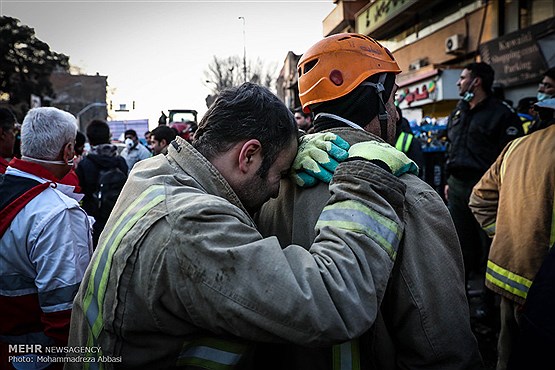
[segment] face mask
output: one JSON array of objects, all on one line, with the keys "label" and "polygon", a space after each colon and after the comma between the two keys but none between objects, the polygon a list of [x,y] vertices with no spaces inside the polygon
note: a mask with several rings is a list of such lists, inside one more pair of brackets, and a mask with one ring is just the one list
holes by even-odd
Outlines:
[{"label": "face mask", "polygon": [[475,96],[473,92],[469,91],[468,91],[463,95],[462,100],[463,100],[467,102],[470,102],[474,97]]},{"label": "face mask", "polygon": [[544,100],[549,99],[554,97],[553,95],[545,94],[547,93],[538,92],[537,94],[537,98],[538,102],[540,102]]},{"label": "face mask", "polygon": [[132,139],[128,138],[126,139],[125,140],[125,144],[128,149],[132,149],[134,146],[134,141]]},{"label": "face mask", "polygon": [[53,160],[46,160],[28,157],[26,156],[22,156],[21,158],[28,161],[41,163],[52,164],[57,164],[66,165],[71,167],[74,165],[74,161],[73,158],[69,161],[66,163],[65,161]]},{"label": "face mask", "polygon": [[475,79],[474,79],[467,90],[464,94],[462,98],[463,101],[469,102],[473,99],[475,95],[473,91],[471,89],[473,88],[475,81]]}]

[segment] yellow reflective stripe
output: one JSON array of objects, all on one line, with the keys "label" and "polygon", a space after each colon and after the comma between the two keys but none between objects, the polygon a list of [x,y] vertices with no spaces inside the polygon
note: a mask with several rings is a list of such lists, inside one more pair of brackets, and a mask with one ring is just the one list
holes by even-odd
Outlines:
[{"label": "yellow reflective stripe", "polygon": [[413,139],[413,135],[409,133],[403,132],[401,132],[397,140],[395,145],[396,149],[404,153],[407,153],[410,147],[411,143]]},{"label": "yellow reflective stripe", "polygon": [[530,128],[531,123],[533,122],[529,120],[526,121],[524,121],[522,125],[524,133],[525,134],[527,134]]},{"label": "yellow reflective stripe", "polygon": [[359,338],[347,342],[333,346],[333,370],[360,370],[360,359]]},{"label": "yellow reflective stripe", "polygon": [[509,144],[510,146],[505,153],[501,166],[500,170],[500,174],[499,181],[501,185],[503,181],[503,180],[506,170],[507,159],[520,143],[523,138],[527,137],[528,136],[525,136],[515,139]]},{"label": "yellow reflective stripe", "polygon": [[176,364],[178,366],[186,366],[188,365],[195,366],[210,370],[228,370],[234,368],[249,348],[248,345],[235,341],[230,341],[217,338],[210,338],[200,338],[193,341],[185,342]]},{"label": "yellow reflective stripe", "polygon": [[90,330],[89,335],[92,335],[92,343],[94,343],[100,332],[103,326],[102,309],[109,273],[111,267],[113,256],[123,238],[126,234],[136,223],[141,218],[151,209],[165,199],[164,187],[160,185],[150,187],[135,199],[126,210],[119,218],[99,248],[98,255],[94,262],[84,299],[84,307],[86,318],[89,324]]},{"label": "yellow reflective stripe", "polygon": [[[101,347],[100,349],[99,347],[99,351],[100,352],[96,353],[87,352],[86,355],[87,358],[94,357],[96,357],[95,358],[94,362],[90,361],[84,362],[83,365],[83,370],[103,370],[104,368],[103,364],[98,362],[98,357],[103,356]],[[89,332],[86,347],[90,347],[94,346],[93,339]]]},{"label": "yellow reflective stripe", "polygon": [[483,229],[487,234],[489,237],[493,237],[495,235],[496,229],[496,222],[494,222],[490,224],[483,227]]},{"label": "yellow reflective stripe", "polygon": [[404,132],[401,132],[401,133],[397,139],[395,147],[397,150],[402,151],[403,144]]},{"label": "yellow reflective stripe", "polygon": [[321,228],[325,226],[335,227],[364,234],[372,239],[379,244],[382,249],[394,260],[396,256],[397,248],[400,242],[400,228],[395,222],[359,202],[351,200],[347,200],[326,206],[322,212],[315,228]]},{"label": "yellow reflective stripe", "polygon": [[527,279],[501,267],[491,261],[487,262],[486,279],[495,285],[505,290],[510,293],[523,298],[526,299],[527,294],[532,282],[531,280]]}]

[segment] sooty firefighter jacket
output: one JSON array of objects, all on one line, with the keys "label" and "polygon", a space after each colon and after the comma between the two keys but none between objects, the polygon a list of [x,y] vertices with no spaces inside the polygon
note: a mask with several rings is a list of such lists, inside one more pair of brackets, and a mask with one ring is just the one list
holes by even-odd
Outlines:
[{"label": "sooty firefighter jacket", "polygon": [[[447,209],[437,193],[415,175],[405,174],[399,178],[407,188],[403,205],[404,231],[398,234],[400,245],[386,262],[376,259],[370,261],[369,267],[379,285],[375,298],[365,305],[379,305],[379,310],[373,326],[358,341],[361,369],[435,369],[439,370],[480,368],[481,364],[477,343],[471,330],[468,306],[465,293],[462,256],[455,230]],[[312,240],[320,234],[317,225],[319,215],[329,198],[326,184],[321,184],[313,188],[301,189],[285,178],[282,182],[279,196],[264,205],[257,220],[262,235],[276,235],[282,244],[294,243],[309,248]],[[321,370],[332,369],[332,363],[337,357],[331,348],[317,350],[288,345],[275,360],[284,363],[281,367],[290,370]],[[340,136],[351,144],[368,140],[383,140],[365,131],[348,128],[334,128],[329,130]],[[387,228],[375,228],[369,231],[377,239],[386,234]],[[360,247],[367,248],[365,240],[359,240]],[[379,268],[382,263],[387,263],[388,269]],[[384,176],[385,171],[381,171],[377,176]]]},{"label": "sooty firefighter jacket", "polygon": [[485,283],[488,288],[520,305],[524,304],[532,282],[544,259],[555,242],[555,207],[554,203],[555,189],[555,124],[549,127],[515,140],[508,144],[495,162],[475,186],[471,195],[469,206],[480,225],[493,239],[488,258]]},{"label": "sooty firefighter jacket", "polygon": [[[262,238],[253,221],[227,182],[211,164],[184,140],[177,138],[167,153],[140,162],[134,167],[103,232],[74,304],[69,346],[100,346],[101,353],[88,354],[121,361],[115,365],[131,368],[160,369],[201,361],[194,357],[202,350],[215,354],[221,343],[205,337],[210,331],[222,338],[232,334],[247,341],[288,341],[309,346],[327,345],[348,340],[363,333],[376,319],[378,298],[383,294],[392,265],[391,254],[396,249],[405,224],[403,211],[405,185],[370,162],[359,160],[342,163],[338,168],[330,185],[331,197],[326,206],[327,211],[317,228],[319,234],[309,250],[297,245],[281,246],[276,237]],[[345,221],[345,213],[351,214],[353,209],[368,215],[379,215],[390,231],[379,241],[369,233],[371,218]],[[453,273],[459,278],[460,272],[456,269],[442,278],[449,280]],[[66,364],[66,368],[82,368],[84,364]],[[232,357],[234,349],[227,346],[227,353]],[[456,331],[449,334],[456,336],[462,333]],[[104,369],[114,364],[104,363]]]}]

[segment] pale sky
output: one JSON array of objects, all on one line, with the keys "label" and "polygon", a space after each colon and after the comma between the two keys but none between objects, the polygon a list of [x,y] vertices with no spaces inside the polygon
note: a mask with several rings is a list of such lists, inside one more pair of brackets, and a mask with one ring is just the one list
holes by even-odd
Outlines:
[{"label": "pale sky", "polygon": [[243,21],[238,17],[244,17],[247,61],[259,58],[267,65],[274,64],[279,71],[289,50],[301,54],[323,36],[322,22],[335,6],[332,0],[306,1],[272,1],[268,0],[248,1],[136,1],[24,0],[0,0],[0,14],[19,19],[24,24],[34,29],[37,37],[48,44],[52,50],[70,56],[70,64],[81,68],[84,73],[93,75],[97,73],[108,77],[108,89],[115,89],[113,104],[136,102],[136,110],[128,113],[119,113],[114,119],[135,119],[148,118],[151,128],[155,127],[161,111],[173,108],[196,109],[199,113],[199,120],[206,111],[205,96],[211,92],[205,81],[204,72],[214,55],[223,58],[234,55],[243,57]]}]

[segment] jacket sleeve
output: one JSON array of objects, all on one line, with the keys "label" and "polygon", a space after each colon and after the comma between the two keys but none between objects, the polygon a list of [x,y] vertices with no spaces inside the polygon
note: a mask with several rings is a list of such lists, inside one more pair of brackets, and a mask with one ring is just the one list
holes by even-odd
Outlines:
[{"label": "jacket sleeve", "polygon": [[90,239],[89,224],[86,213],[76,207],[62,210],[49,219],[41,220],[44,224],[39,235],[33,241],[30,257],[36,267],[37,273],[35,280],[42,312],[41,319],[45,327],[45,333],[53,338],[59,343],[65,344],[67,340],[72,304],[89,261],[92,253],[92,243]]},{"label": "jacket sleeve", "polygon": [[405,185],[387,172],[366,161],[356,160],[340,164],[330,185],[331,198],[318,219],[316,238],[309,251],[299,245],[281,246],[276,237],[263,238],[244,213],[217,197],[187,203],[187,212],[174,221],[176,237],[169,237],[167,242],[184,248],[170,248],[164,264],[159,264],[146,283],[153,295],[162,290],[170,295],[162,300],[168,304],[179,304],[171,311],[183,313],[182,320],[217,333],[230,333],[248,339],[260,341],[274,341],[285,340],[308,346],[325,345],[357,337],[370,328],[376,317],[380,299],[385,289],[404,227],[404,203]]},{"label": "jacket sleeve", "polygon": [[497,213],[499,200],[499,195],[501,184],[500,172],[503,165],[503,160],[509,144],[499,156],[497,159],[474,187],[470,196],[469,207],[474,216],[482,228],[486,232],[489,237],[493,238],[495,234]]}]

